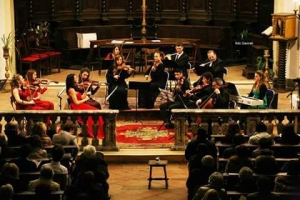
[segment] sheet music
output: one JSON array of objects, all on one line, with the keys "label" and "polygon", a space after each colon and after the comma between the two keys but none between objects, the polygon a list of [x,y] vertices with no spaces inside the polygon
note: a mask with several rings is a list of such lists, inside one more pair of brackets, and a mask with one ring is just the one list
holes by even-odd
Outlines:
[{"label": "sheet music", "polygon": [[112,40],[111,43],[114,44],[121,44],[125,42],[122,40]]},{"label": "sheet music", "polygon": [[163,89],[159,88],[160,91],[163,99],[173,102],[175,102],[174,96],[173,92]]},{"label": "sheet music", "polygon": [[161,42],[161,40],[151,40],[152,42],[156,42],[157,43]]}]

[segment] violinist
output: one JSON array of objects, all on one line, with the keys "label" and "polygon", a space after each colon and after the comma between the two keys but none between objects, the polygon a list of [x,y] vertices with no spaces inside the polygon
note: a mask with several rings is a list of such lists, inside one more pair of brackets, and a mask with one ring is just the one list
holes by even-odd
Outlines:
[{"label": "violinist", "polygon": [[107,98],[109,102],[109,109],[113,109],[126,110],[130,109],[127,98],[128,96],[128,86],[125,80],[126,79],[130,77],[132,71],[130,67],[125,65],[125,62],[123,56],[119,55],[118,54],[115,58],[114,63],[108,70],[106,76],[107,82],[109,86],[108,90],[109,94]]},{"label": "violinist", "polygon": [[184,95],[186,91],[186,90],[190,90],[190,84],[189,82],[183,74],[181,70],[179,69],[174,69],[175,81],[176,79],[176,84],[173,94],[174,92],[174,102],[168,101],[167,102],[160,105],[160,112],[163,119],[166,124],[166,128],[172,128],[173,126],[170,120],[171,112],[172,109],[177,108],[185,108],[187,103],[189,102],[189,98],[188,97]]},{"label": "violinist", "polygon": [[206,72],[202,74],[201,78],[195,85],[194,83],[194,88],[191,90],[187,90],[185,95],[190,97],[191,102],[189,102],[187,106],[190,108],[196,108],[212,94],[213,92],[212,84],[213,76],[210,72]]},{"label": "violinist", "polygon": [[34,86],[35,88],[36,89],[32,90],[31,91],[32,100],[34,100],[36,106],[39,106],[45,108],[45,110],[54,110],[54,105],[52,102],[45,100],[41,100],[42,95],[47,91],[47,88],[50,82],[46,80],[44,84],[44,81],[43,83],[37,79],[37,73],[35,70],[31,69],[29,69],[26,74],[26,78],[25,85],[28,86]]},{"label": "violinist", "polygon": [[114,60],[116,56],[120,54],[120,47],[121,46],[117,45],[115,47],[114,45],[113,51],[110,53],[106,55],[105,60]]},{"label": "violinist", "polygon": [[92,81],[90,78],[90,70],[87,68],[82,68],[80,71],[78,78],[79,78],[78,85],[78,91],[82,94],[87,91],[87,95],[91,98],[84,103],[86,103],[98,109],[101,109],[101,107],[100,103],[91,97],[90,95],[94,95],[98,90],[100,87],[100,83],[97,81]]},{"label": "violinist", "polygon": [[28,88],[24,86],[23,85],[25,81],[21,74],[16,74],[12,79],[11,84],[10,82],[11,87],[12,97],[14,100],[16,104],[16,110],[45,110],[45,108],[35,104],[34,100],[31,97],[31,92],[29,86]]},{"label": "violinist", "polygon": [[164,57],[164,56],[163,52],[158,51],[154,53],[154,62],[152,66],[148,68],[145,74],[145,78],[147,81],[150,77],[151,78],[150,85],[150,92],[148,91],[143,91],[145,100],[145,107],[150,109],[154,107],[154,104],[156,99],[159,94],[160,93],[159,88],[165,88],[166,81],[164,75],[165,67],[162,61],[162,60]]},{"label": "violinist", "polygon": [[[187,68],[188,66],[189,56],[183,51],[184,49],[183,44],[181,42],[177,42],[175,47],[176,53],[172,54],[170,54],[166,55],[166,59],[171,60],[176,62],[179,68],[182,72],[184,77],[188,78]],[[174,80],[175,76],[174,75],[175,71],[174,70],[170,70],[172,71],[169,71],[170,75],[170,79],[173,80]]]}]

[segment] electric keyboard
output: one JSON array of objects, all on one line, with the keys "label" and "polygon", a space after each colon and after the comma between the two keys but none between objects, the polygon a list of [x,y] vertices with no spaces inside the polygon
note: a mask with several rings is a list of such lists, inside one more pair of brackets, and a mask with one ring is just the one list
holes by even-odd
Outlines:
[{"label": "electric keyboard", "polygon": [[263,100],[254,98],[252,97],[240,96],[238,99],[238,103],[252,106],[256,106],[263,105]]}]

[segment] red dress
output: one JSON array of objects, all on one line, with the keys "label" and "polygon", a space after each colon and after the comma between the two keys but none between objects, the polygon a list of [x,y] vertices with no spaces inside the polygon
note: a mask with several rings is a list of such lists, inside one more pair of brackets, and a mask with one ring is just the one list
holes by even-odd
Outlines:
[{"label": "red dress", "polygon": [[[16,110],[47,110],[47,109],[38,104],[31,105],[27,105],[19,104],[17,102],[16,106]],[[21,100],[28,101],[28,99],[29,99],[31,95],[31,91],[26,89],[27,90],[18,89],[19,95]]]},{"label": "red dress", "polygon": [[[37,99],[38,100],[34,100],[36,106],[42,107],[46,109],[44,110],[54,110],[54,104],[50,101],[43,100]],[[40,86],[40,85],[37,86],[38,88],[34,95],[33,96],[35,99],[38,95],[38,93],[43,94],[47,89],[48,88],[43,88],[43,90]]]},{"label": "red dress", "polygon": [[[96,108],[89,105],[85,103],[82,103],[77,105],[73,102],[71,98],[70,99],[70,105],[72,110],[100,110]],[[97,122],[99,126],[98,129],[98,133],[97,137],[102,139],[104,138],[103,127],[103,122],[104,124],[102,117],[99,117],[98,122]],[[88,129],[88,136],[90,137],[94,137],[93,131],[93,127],[91,126],[95,123],[94,122],[91,116],[89,116],[87,121]],[[82,97],[80,93],[78,92],[76,92],[76,96],[78,100],[82,100]],[[80,116],[78,119],[78,121],[80,124],[84,124]]]}]

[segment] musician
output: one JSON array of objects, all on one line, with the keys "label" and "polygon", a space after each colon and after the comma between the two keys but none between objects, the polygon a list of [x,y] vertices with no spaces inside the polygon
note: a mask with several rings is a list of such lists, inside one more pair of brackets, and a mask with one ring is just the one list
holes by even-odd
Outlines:
[{"label": "musician", "polygon": [[116,55],[113,66],[110,67],[106,75],[107,82],[109,86],[109,93],[108,97],[109,103],[109,109],[113,109],[126,110],[130,109],[127,98],[128,96],[128,86],[124,79],[126,79],[131,76],[133,69],[129,67],[131,66],[125,65],[124,57],[120,55]]},{"label": "musician", "polygon": [[150,109],[154,107],[154,104],[156,99],[159,94],[160,93],[159,88],[165,88],[166,80],[164,73],[165,67],[162,61],[162,60],[164,57],[164,56],[163,52],[158,51],[154,53],[154,62],[152,66],[148,68],[145,74],[145,79],[148,80],[150,76],[151,79],[150,84],[150,93],[149,91],[145,93],[146,108],[148,108]]},{"label": "musician", "polygon": [[174,69],[174,73],[176,82],[176,85],[173,94],[174,98],[175,97],[174,102],[170,101],[167,101],[167,102],[160,105],[160,112],[163,120],[167,123],[166,128],[172,127],[172,125],[170,119],[171,114],[171,110],[175,108],[185,108],[187,103],[189,102],[189,98],[188,97],[184,95],[186,91],[186,90],[190,90],[190,84],[189,82],[183,74],[181,70],[179,69]]},{"label": "musician", "polygon": [[[213,50],[209,50],[207,53],[207,58],[204,62],[203,64],[196,68],[202,67],[206,67],[208,71],[210,71],[213,75],[214,78],[218,77],[222,79],[223,79],[224,62],[219,58],[217,56],[216,52]],[[196,71],[197,73],[197,68]],[[200,75],[202,74],[197,74]]]},{"label": "musician", "polygon": [[36,106],[39,106],[45,108],[45,110],[54,110],[54,105],[52,102],[45,100],[41,100],[42,95],[47,91],[47,88],[50,82],[50,81],[45,80],[45,83],[43,83],[39,80],[37,78],[37,74],[36,70],[32,69],[29,69],[26,74],[25,83],[24,81],[25,86],[33,86],[34,88],[35,89],[31,90],[30,89],[32,98],[34,101]]},{"label": "musician", "polygon": [[12,97],[16,104],[16,110],[45,110],[45,108],[40,106],[41,105],[35,105],[35,103],[33,99],[32,98],[30,88],[28,87],[23,86],[23,85],[25,81],[21,74],[16,74],[12,79],[10,85],[11,85],[11,89]]},{"label": "musician", "polygon": [[[87,93],[90,98],[90,99],[85,102],[86,103],[98,109],[101,109],[101,107],[100,103],[91,97],[90,95],[94,95],[98,90],[100,87],[100,83],[98,82],[92,81],[90,78],[90,70],[87,68],[83,68],[80,70],[79,77],[78,75],[79,79],[78,84],[82,86],[80,87],[78,87],[78,91],[82,94],[87,90]],[[87,88],[87,83],[91,83],[90,84],[89,88]],[[93,83],[95,82],[96,84]]]},{"label": "musician", "polygon": [[[176,51],[176,53],[174,54],[168,54],[166,57],[166,59],[171,60],[176,62],[179,68],[182,72],[184,77],[188,78],[187,68],[188,66],[189,57],[184,51],[183,52],[184,48],[181,42],[177,42],[175,47]],[[173,70],[168,72],[170,73],[170,79],[173,80],[174,80],[175,76],[174,75],[175,71]]]},{"label": "musician", "polygon": [[257,70],[255,73],[254,78],[255,81],[252,87],[251,91],[248,96],[251,97],[253,97],[257,99],[263,100],[263,104],[258,106],[250,106],[247,108],[251,109],[255,109],[257,108],[261,109],[265,109],[267,106],[267,96],[266,98],[267,87],[264,82],[264,76],[262,71],[261,70]]},{"label": "musician", "polygon": [[115,59],[116,55],[119,55],[120,53],[120,46],[119,45],[115,45],[112,52],[108,54],[107,55],[105,58],[105,60],[110,60]]},{"label": "musician", "polygon": [[215,78],[212,83],[212,88],[213,86],[214,92],[212,97],[213,107],[215,109],[228,109],[229,101],[229,94],[223,84],[223,80],[220,78]]},{"label": "musician", "polygon": [[191,102],[189,102],[187,106],[190,108],[196,108],[203,102],[212,94],[214,90],[212,87],[212,83],[213,77],[212,73],[208,72],[204,72],[201,77],[198,81],[198,82],[194,84],[194,88],[191,90],[187,90],[186,92],[186,96],[189,96]]}]

